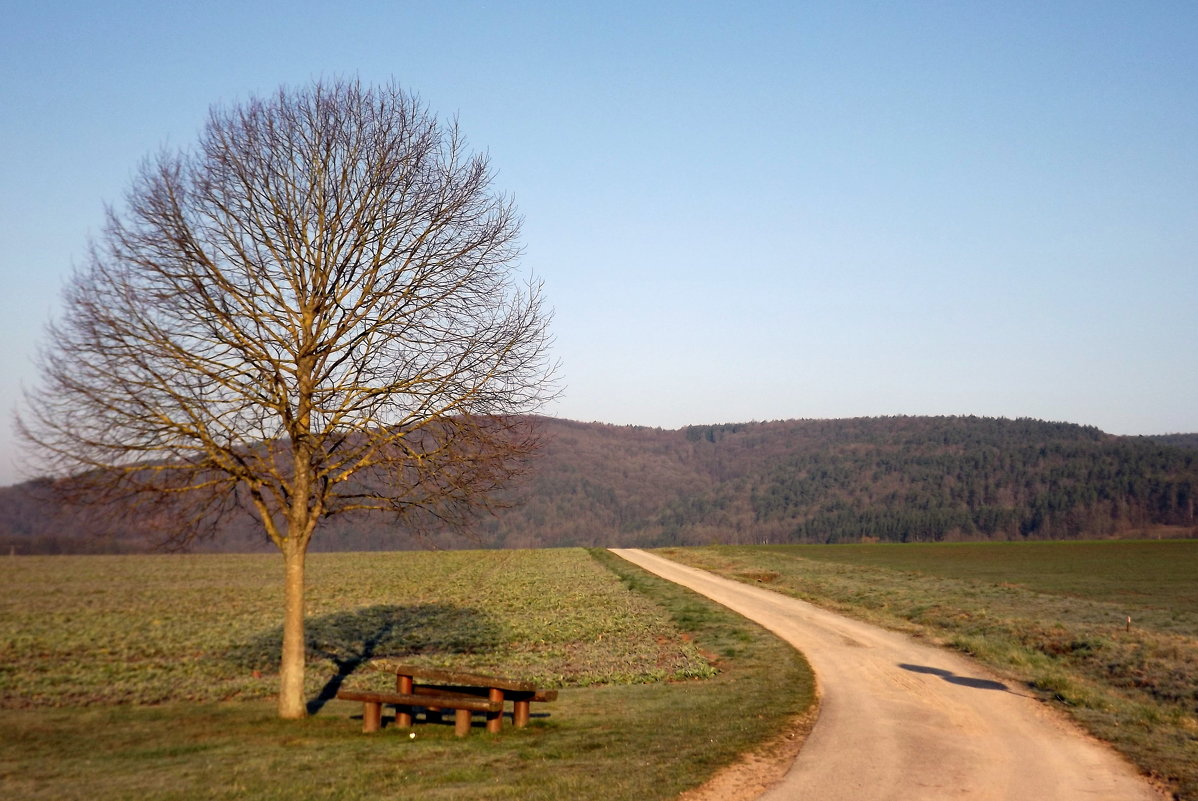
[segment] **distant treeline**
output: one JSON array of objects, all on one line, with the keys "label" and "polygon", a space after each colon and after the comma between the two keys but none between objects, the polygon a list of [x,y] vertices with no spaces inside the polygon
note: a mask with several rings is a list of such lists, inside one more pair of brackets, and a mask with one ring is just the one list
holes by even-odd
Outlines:
[{"label": "distant treeline", "polygon": [[677,431],[556,423],[556,442],[523,507],[490,524],[491,532],[503,542],[531,534],[556,544],[651,545],[772,542],[779,543],[895,542],[994,539],[1057,539],[1116,536],[1165,526],[1178,528],[1177,534],[1198,534],[1195,507],[1198,496],[1198,436],[1118,437],[1075,424],[968,417],[895,417],[821,421],[795,421],[692,427]]},{"label": "distant treeline", "polygon": [[[968,417],[890,417],[694,426],[674,431],[544,419],[547,447],[528,481],[512,493],[516,506],[482,522],[468,539],[449,532],[422,543],[380,517],[332,519],[314,541],[315,550],[364,550],[436,547],[650,546],[716,543],[829,543],[867,541],[901,542],[992,539],[1057,539],[1118,536],[1165,528],[1177,536],[1198,536],[1198,434],[1122,438],[1076,424]],[[115,551],[145,547],[138,543],[89,538],[91,513],[47,508],[22,486],[0,490],[0,548],[22,552]],[[252,550],[267,548],[251,520],[229,526],[207,549]]]},{"label": "distant treeline", "polygon": [[947,539],[1014,538],[1062,539],[1108,535],[1153,525],[1194,526],[1198,481],[1196,452],[1151,441],[1109,438],[1094,429],[1034,422],[974,421],[967,425],[877,436],[850,446],[797,456],[770,472],[766,481],[751,490],[755,521],[786,521],[792,525],[786,539],[801,542],[850,542],[869,537],[881,541],[938,541]]}]

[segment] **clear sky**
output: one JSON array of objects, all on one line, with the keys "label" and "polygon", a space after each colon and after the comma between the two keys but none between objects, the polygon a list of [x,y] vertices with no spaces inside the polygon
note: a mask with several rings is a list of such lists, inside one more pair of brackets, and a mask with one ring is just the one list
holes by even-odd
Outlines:
[{"label": "clear sky", "polygon": [[[525,267],[545,280],[565,394],[549,413],[572,419],[668,427],[714,422],[901,414],[969,414],[1071,421],[1124,435],[1198,430],[1198,3],[1161,0],[1050,2],[403,2],[81,2],[8,0],[0,24],[0,376],[0,406],[10,411],[34,376],[33,354],[71,264],[80,262],[106,202],[120,202],[139,160],[159,149],[193,143],[209,107],[324,76],[399,81],[443,116],[456,115],[474,147],[486,150],[525,218]],[[9,425],[0,425],[0,484],[15,480]]]}]

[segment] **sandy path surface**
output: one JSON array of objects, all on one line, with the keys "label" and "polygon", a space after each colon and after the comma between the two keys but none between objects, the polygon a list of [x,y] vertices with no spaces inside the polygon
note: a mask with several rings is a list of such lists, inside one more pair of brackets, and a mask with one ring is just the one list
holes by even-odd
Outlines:
[{"label": "sandy path surface", "polygon": [[1091,740],[1053,711],[1013,686],[1006,686],[967,658],[765,589],[736,582],[638,550],[617,549],[616,554],[659,575],[709,597],[769,629],[804,653],[816,673],[821,699],[820,715],[797,760],[781,782],[760,796],[761,801],[880,801],[957,799],[1019,801],[1159,801],[1163,797],[1106,746]]}]

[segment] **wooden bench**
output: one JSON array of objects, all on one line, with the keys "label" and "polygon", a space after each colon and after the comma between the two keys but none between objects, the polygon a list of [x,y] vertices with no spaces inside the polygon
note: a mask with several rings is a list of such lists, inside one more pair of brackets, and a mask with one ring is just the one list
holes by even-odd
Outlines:
[{"label": "wooden bench", "polygon": [[455,734],[460,737],[469,733],[472,712],[479,711],[491,714],[502,713],[503,703],[473,696],[465,697],[435,696],[400,693],[356,691],[338,691],[337,696],[341,700],[360,701],[364,703],[363,724],[363,733],[377,732],[381,727],[383,704],[396,705],[399,710],[397,717],[400,725],[411,726],[413,706],[428,706],[433,699],[437,702],[437,708],[451,708],[455,710]]},{"label": "wooden bench", "polygon": [[345,691],[338,692],[337,697],[344,700],[355,700],[364,702],[364,732],[377,731],[381,725],[381,708],[384,703],[397,706],[396,724],[402,727],[412,727],[415,707],[423,707],[433,715],[444,709],[455,709],[455,734],[462,736],[469,732],[471,712],[486,712],[486,728],[489,733],[501,732],[505,701],[513,702],[513,722],[518,728],[527,725],[531,716],[531,702],[553,702],[558,696],[557,690],[540,690],[531,682],[477,674],[396,664],[396,693]]}]

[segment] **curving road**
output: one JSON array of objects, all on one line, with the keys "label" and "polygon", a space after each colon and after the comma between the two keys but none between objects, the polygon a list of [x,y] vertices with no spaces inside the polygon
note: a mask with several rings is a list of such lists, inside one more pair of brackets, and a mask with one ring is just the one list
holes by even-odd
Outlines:
[{"label": "curving road", "polygon": [[1093,741],[1041,703],[1000,682],[964,657],[765,589],[736,582],[638,550],[616,549],[614,553],[656,574],[694,590],[764,626],[804,653],[816,673],[821,697],[820,716],[796,762],[781,782],[761,796],[759,801],[879,801],[965,799],[972,801],[1159,801],[1164,798],[1109,748]]}]

